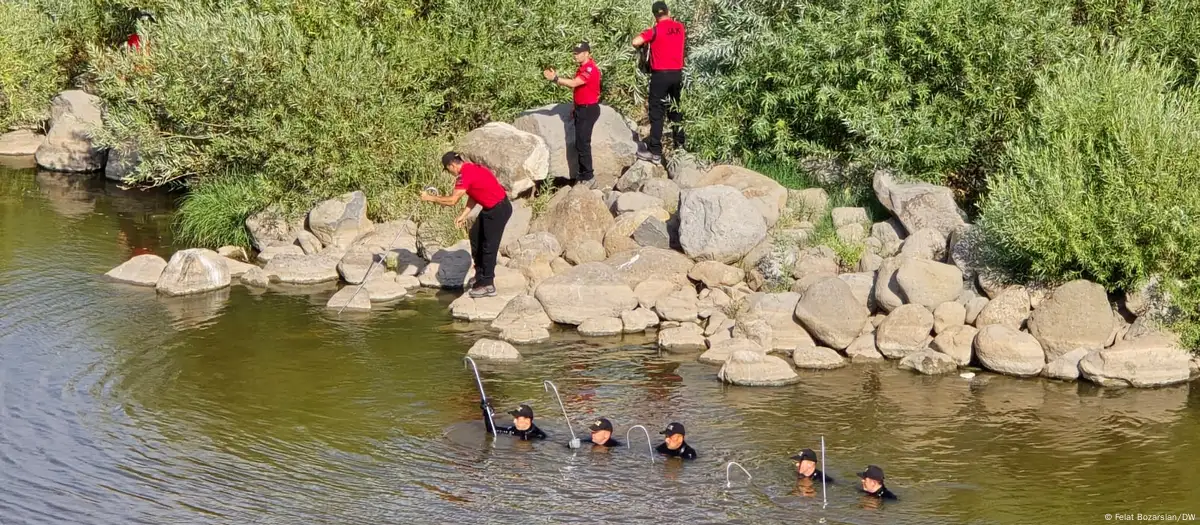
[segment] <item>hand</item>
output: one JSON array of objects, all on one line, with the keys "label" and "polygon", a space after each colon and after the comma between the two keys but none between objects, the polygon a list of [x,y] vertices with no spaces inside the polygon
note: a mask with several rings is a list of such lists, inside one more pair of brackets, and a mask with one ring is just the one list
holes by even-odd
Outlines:
[{"label": "hand", "polygon": [[463,215],[457,216],[454,222],[456,227],[461,229],[466,227],[467,216]]},{"label": "hand", "polygon": [[549,81],[554,80],[557,74],[554,68],[550,68],[543,71],[544,78]]},{"label": "hand", "polygon": [[430,202],[434,201],[434,196],[429,193],[423,191],[420,195],[420,199],[421,201]]},{"label": "hand", "polygon": [[481,409],[486,410],[491,409],[490,403],[486,400],[481,400],[480,405]]}]

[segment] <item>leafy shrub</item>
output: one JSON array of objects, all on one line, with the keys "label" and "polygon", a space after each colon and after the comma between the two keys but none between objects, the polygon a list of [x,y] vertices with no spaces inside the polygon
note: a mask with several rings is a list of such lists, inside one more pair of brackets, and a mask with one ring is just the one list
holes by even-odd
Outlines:
[{"label": "leafy shrub", "polygon": [[1034,122],[1023,131],[1010,149],[1011,169],[992,175],[980,222],[994,258],[1021,273],[1058,280],[1084,277],[1114,289],[1127,289],[1156,274],[1184,280],[1200,277],[1200,100],[1192,89],[1171,90],[1176,71],[1149,59],[1141,59],[1125,44],[1109,51],[1071,60],[1039,76],[1040,96],[1033,110]]},{"label": "leafy shrub", "polygon": [[49,100],[66,82],[65,74],[57,67],[58,58],[67,53],[66,45],[54,37],[53,21],[32,6],[16,2],[2,2],[0,6],[0,71],[0,134],[12,126],[38,126],[48,115]]}]

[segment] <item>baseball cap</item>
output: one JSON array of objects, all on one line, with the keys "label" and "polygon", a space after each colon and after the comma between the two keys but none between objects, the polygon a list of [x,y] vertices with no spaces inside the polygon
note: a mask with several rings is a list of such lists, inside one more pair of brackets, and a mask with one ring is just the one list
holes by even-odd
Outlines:
[{"label": "baseball cap", "polygon": [[672,422],[659,434],[669,436],[677,434],[684,435],[686,434],[684,426],[680,423],[676,422]]},{"label": "baseball cap", "polygon": [[797,461],[809,460],[810,461],[817,462],[817,458],[815,452],[811,449],[804,449],[798,454],[793,456],[792,455],[790,459]]},{"label": "baseball cap", "polygon": [[864,471],[857,474],[859,478],[868,479],[872,479],[882,483],[884,480],[884,472],[880,467],[873,465],[869,465]]},{"label": "baseball cap", "polygon": [[652,13],[657,16],[667,13],[669,10],[667,4],[663,1],[657,1],[652,4]]},{"label": "baseball cap", "polygon": [[457,152],[453,151],[447,151],[442,157],[442,163],[443,167],[448,167],[451,163],[462,160],[460,156]]},{"label": "baseball cap", "polygon": [[521,404],[517,409],[508,413],[514,417],[526,417],[532,419],[534,415],[532,408],[525,404]]},{"label": "baseball cap", "polygon": [[593,421],[589,427],[590,431],[599,431],[606,430],[611,432],[613,429],[611,422],[605,418],[599,418]]},{"label": "baseball cap", "polygon": [[578,43],[573,47],[573,53],[590,52],[590,44],[586,41],[582,41]]}]

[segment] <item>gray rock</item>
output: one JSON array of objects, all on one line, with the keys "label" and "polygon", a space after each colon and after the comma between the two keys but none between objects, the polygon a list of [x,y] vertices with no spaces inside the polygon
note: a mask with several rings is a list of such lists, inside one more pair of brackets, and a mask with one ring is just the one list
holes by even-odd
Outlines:
[{"label": "gray rock", "polygon": [[614,221],[612,214],[599,195],[583,185],[577,185],[570,188],[560,189],[548,203],[546,211],[531,224],[530,232],[545,231],[551,233],[562,245],[566,252],[577,245],[589,241],[603,244],[605,234]]},{"label": "gray rock", "polygon": [[719,341],[706,351],[701,354],[697,359],[701,363],[715,365],[722,365],[726,363],[734,352],[741,351],[749,351],[765,355],[768,351],[752,340],[731,338]]},{"label": "gray rock", "polygon": [[33,156],[42,144],[45,138],[44,136],[27,129],[20,129],[5,133],[0,134],[0,156]]},{"label": "gray rock", "polygon": [[966,316],[966,307],[959,303],[954,301],[949,301],[939,305],[933,310],[934,320],[934,334],[940,334],[950,328],[964,325]]},{"label": "gray rock", "polygon": [[702,183],[707,170],[704,166],[693,157],[689,155],[680,156],[676,155],[671,160],[668,167],[668,175],[671,180],[677,183],[681,189],[693,188],[703,185]]},{"label": "gray rock", "polygon": [[627,192],[621,194],[618,198],[615,204],[615,213],[620,214],[651,208],[662,209],[665,205],[661,199],[638,192]]},{"label": "gray rock", "polygon": [[742,269],[715,261],[703,261],[694,265],[688,272],[688,277],[695,281],[699,281],[709,288],[715,288],[721,286],[733,286],[743,281],[745,277],[745,273]]},{"label": "gray rock", "polygon": [[978,317],[990,301],[985,297],[976,297],[969,300],[966,305],[966,312],[965,323],[975,325]]},{"label": "gray rock", "polygon": [[837,351],[823,346],[801,345],[794,349],[792,359],[796,367],[801,369],[820,370],[836,369],[845,366],[848,362]]},{"label": "gray rock", "polygon": [[675,182],[668,179],[653,178],[648,180],[643,181],[639,191],[647,195],[661,199],[664,204],[664,208],[668,211],[678,210],[679,206],[681,189]]},{"label": "gray rock", "polygon": [[788,190],[788,205],[800,219],[814,223],[819,222],[825,214],[828,207],[829,199],[827,192],[821,188],[810,188],[802,190]]},{"label": "gray rock", "polygon": [[634,294],[641,308],[649,310],[654,308],[659,298],[663,297],[681,287],[681,285],[658,278],[652,278],[639,283],[634,289]]},{"label": "gray rock", "polygon": [[[660,207],[651,207],[624,213],[617,217],[605,233],[603,244],[607,255],[614,255],[625,251],[636,250],[639,246],[631,237],[636,230],[646,221],[652,218],[664,221],[670,218],[669,214]],[[668,230],[668,244],[669,242],[669,228]]]},{"label": "gray rock", "polygon": [[879,270],[883,263],[883,258],[874,253],[866,252],[861,255],[858,263],[856,269],[860,273],[865,272],[869,272],[873,274]]},{"label": "gray rock", "polygon": [[[343,257],[338,264],[337,268],[342,280],[350,284],[360,284],[366,280],[368,270],[377,275],[384,271],[383,265],[375,265],[377,255],[373,253],[365,246],[355,245]],[[376,269],[372,270],[373,265]]]},{"label": "gray rock", "polygon": [[875,293],[877,304],[883,312],[890,312],[904,304],[903,293],[896,277],[899,268],[906,259],[902,258],[886,258],[876,274]]},{"label": "gray rock", "polygon": [[962,288],[962,275],[960,270],[954,266],[928,260],[910,258],[903,261],[896,274],[896,280],[903,294],[908,303],[921,305],[931,310],[942,303],[955,300]]},{"label": "gray rock", "polygon": [[270,263],[276,256],[285,255],[307,255],[299,246],[292,244],[287,245],[275,245],[266,247],[258,254],[257,259],[264,263]]},{"label": "gray rock", "polygon": [[499,335],[502,340],[514,344],[533,344],[545,342],[549,340],[550,336],[548,329],[544,327],[528,325],[513,325],[504,329]]},{"label": "gray rock", "polygon": [[148,254],[142,254],[134,257],[111,270],[104,275],[110,279],[120,282],[141,286],[156,286],[168,262],[156,255]]},{"label": "gray rock", "polygon": [[1042,372],[1046,362],[1046,356],[1040,344],[1032,335],[1001,325],[995,324],[982,327],[975,339],[975,354],[982,366],[995,372],[1018,376],[1034,376]]},{"label": "gray rock", "polygon": [[960,325],[950,327],[938,334],[933,340],[930,347],[934,350],[950,356],[959,366],[966,366],[970,364],[973,354],[973,345],[978,332],[974,327]]},{"label": "gray rock", "polygon": [[536,134],[520,130],[507,123],[491,122],[468,133],[459,140],[456,149],[467,161],[483,165],[490,169],[508,193],[510,198],[533,188],[537,181],[545,180],[549,172],[549,150],[544,140]]},{"label": "gray rock", "polygon": [[836,277],[822,280],[809,287],[798,302],[794,314],[806,330],[810,334],[818,341],[834,349],[840,350],[846,348],[860,333],[871,313],[855,296],[849,284]]},{"label": "gray rock", "polygon": [[702,182],[702,186],[726,186],[734,188],[740,192],[760,214],[768,228],[774,226],[786,206],[788,193],[784,187],[769,177],[739,166],[720,165],[714,167],[705,174]]},{"label": "gray rock", "polygon": [[689,288],[681,288],[658,298],[654,307],[660,318],[665,321],[694,322],[698,316],[698,300],[695,291]]},{"label": "gray rock", "polygon": [[697,325],[690,323],[685,323],[678,327],[662,329],[658,332],[658,348],[674,353],[685,353],[705,350],[707,346],[702,331]]},{"label": "gray rock", "polygon": [[989,301],[985,300],[984,305],[974,320],[975,326],[979,328],[990,325],[999,324],[1018,330],[1023,326],[1030,313],[1029,295],[1024,287],[1011,287],[1001,292]]},{"label": "gray rock", "polygon": [[261,268],[255,267],[250,269],[245,273],[241,275],[240,280],[243,284],[256,288],[268,288],[270,281],[270,276]]},{"label": "gray rock", "polygon": [[1081,347],[1096,350],[1103,348],[1113,329],[1113,318],[1106,292],[1101,285],[1083,280],[1075,280],[1054,289],[1053,293],[1034,310],[1028,321],[1029,332],[1040,341],[1049,360],[1053,360],[1066,353]]},{"label": "gray rock", "polygon": [[684,255],[678,252],[651,247],[642,247],[635,250],[614,254],[604,262],[614,268],[619,276],[632,288],[647,280],[661,280],[684,286],[692,286],[687,276],[688,271],[694,266],[694,262]]},{"label": "gray rock", "polygon": [[875,340],[875,333],[871,333],[863,334],[856,338],[845,350],[846,354],[852,362],[867,362],[884,360],[884,356],[877,350]]},{"label": "gray rock", "polygon": [[719,288],[715,289],[707,289],[700,292],[698,305],[700,317],[705,318],[730,310],[732,305],[732,298],[723,290]]},{"label": "gray rock", "polygon": [[940,262],[946,260],[947,248],[947,238],[938,230],[931,228],[925,228],[914,232],[905,239],[900,251],[900,256],[912,258],[932,260]]},{"label": "gray rock", "polygon": [[718,311],[713,313],[707,320],[707,323],[703,332],[705,336],[711,336],[720,331],[727,331],[731,333],[735,325],[735,321],[727,317],[723,312]]},{"label": "gray rock", "polygon": [[639,191],[643,184],[648,181],[657,179],[662,180],[668,180],[666,170],[659,164],[641,160],[636,160],[617,180],[615,186],[616,190],[622,192],[635,192]]},{"label": "gray rock", "polygon": [[[549,172],[551,176],[562,178],[575,178],[578,174],[573,113],[573,104],[557,104],[533,109],[520,114],[513,122],[515,128],[541,136],[549,150]],[[602,105],[599,118],[594,127],[591,142],[595,176],[598,180],[611,182],[617,179],[627,167],[634,164],[638,150],[634,131],[620,114],[610,107]],[[556,234],[560,240],[566,241],[567,237]]]},{"label": "gray rock", "polygon": [[641,223],[634,231],[631,237],[638,246],[645,247],[650,247],[667,250],[671,248],[671,236],[667,224],[657,217],[651,215],[641,222]]},{"label": "gray rock", "polygon": [[357,311],[371,311],[371,302],[368,294],[360,292],[356,293],[358,286],[344,286],[331,297],[326,304],[326,309],[336,310]]},{"label": "gray rock", "polygon": [[733,263],[740,259],[766,237],[767,227],[758,209],[735,188],[718,185],[686,190],[681,193],[680,220],[680,242],[685,254],[694,259]]},{"label": "gray rock", "polygon": [[463,240],[450,247],[439,249],[430,256],[430,261],[419,274],[418,278],[422,286],[426,287],[448,289],[460,289],[465,287],[474,274],[473,263],[469,241]]},{"label": "gray rock", "polygon": [[136,144],[132,143],[126,143],[109,149],[107,155],[104,171],[106,179],[114,181],[121,182],[134,173],[140,161],[140,151]]},{"label": "gray rock", "polygon": [[257,266],[239,261],[231,258],[222,256],[228,270],[231,278],[237,278],[244,274],[251,269],[258,268]]},{"label": "gray rock", "polygon": [[771,328],[773,343],[769,349],[784,352],[790,351],[801,343],[812,342],[812,338],[795,317],[795,311],[800,299],[800,294],[791,292],[765,293],[754,294],[746,302],[745,316],[761,318],[767,322]]},{"label": "gray rock", "polygon": [[545,279],[536,289],[535,296],[542,305],[550,319],[559,323],[577,325],[591,318],[604,317],[619,317],[622,312],[634,309],[638,302],[631,289],[610,266],[604,263],[586,263],[572,268],[564,273]]},{"label": "gray rock", "polygon": [[857,207],[836,207],[831,210],[831,215],[834,227],[839,228],[846,225],[854,224],[859,225],[870,223],[866,208]]},{"label": "gray rock", "polygon": [[570,269],[574,265],[572,265],[562,257],[558,257],[551,261],[550,266],[554,275],[562,273]]},{"label": "gray rock", "polygon": [[534,297],[530,295],[518,295],[509,300],[491,323],[490,328],[496,331],[503,331],[511,327],[520,326],[548,328],[552,323],[551,319],[547,316],[540,302]]},{"label": "gray rock", "polygon": [[866,233],[861,224],[848,224],[837,228],[835,234],[838,240],[843,244],[853,246],[862,245],[866,238]]},{"label": "gray rock", "polygon": [[871,226],[870,237],[877,240],[880,246],[879,251],[879,255],[884,258],[894,256],[898,254],[902,248],[904,241],[907,236],[907,232],[904,228],[895,218],[886,221],[875,223]]},{"label": "gray rock", "polygon": [[908,355],[901,359],[898,366],[901,369],[913,370],[926,375],[939,375],[953,373],[957,371],[958,365],[954,359],[947,355],[942,353],[930,350],[923,350]]},{"label": "gray rock", "polygon": [[618,335],[623,332],[623,324],[622,319],[613,317],[599,317],[586,320],[578,326],[577,330],[581,335],[589,337],[598,337]]},{"label": "gray rock", "polygon": [[340,260],[336,253],[330,254],[323,254],[311,255],[282,254],[273,257],[264,267],[264,271],[275,281],[288,284],[314,284],[338,280],[337,264]]},{"label": "gray rock", "polygon": [[418,277],[414,275],[405,275],[401,274],[396,277],[397,284],[404,287],[409,290],[420,287],[421,285]]},{"label": "gray rock", "polygon": [[69,90],[59,93],[51,102],[51,122],[49,131],[35,153],[35,159],[38,166],[49,170],[67,172],[91,172],[103,169],[107,158],[107,150],[92,140],[93,130],[103,127],[101,111],[101,100],[97,97],[79,90]]},{"label": "gray rock", "polygon": [[963,273],[965,279],[972,282],[977,278],[979,269],[984,267],[984,257],[982,253],[982,233],[972,225],[965,225],[952,233],[949,239],[948,250],[948,258],[950,263],[956,265]]},{"label": "gray rock", "polygon": [[159,277],[155,287],[159,293],[170,296],[195,294],[228,287],[232,281],[224,258],[212,250],[202,249],[188,249],[176,252],[167,263]]},{"label": "gray rock", "polygon": [[372,303],[385,303],[401,299],[407,295],[407,288],[396,281],[397,275],[393,272],[381,272],[378,278],[374,276],[363,285],[363,291],[359,293],[368,295],[369,299]]},{"label": "gray rock", "polygon": [[[734,324],[731,330],[731,336],[735,339],[746,339],[754,342],[768,351],[777,350],[771,325],[764,319],[758,317],[748,316],[742,316],[735,320]],[[801,342],[801,344],[811,344],[811,338]],[[786,349],[789,353],[793,348]]]},{"label": "gray rock", "polygon": [[374,225],[367,216],[367,200],[362,191],[355,191],[320,203],[308,213],[308,228],[326,246],[348,248],[359,239],[374,231]]},{"label": "gray rock", "polygon": [[291,245],[296,236],[289,219],[282,211],[274,207],[270,207],[264,210],[254,213],[247,217],[245,225],[250,237],[253,247],[260,252],[265,252],[268,247],[279,244]]},{"label": "gray rock", "polygon": [[799,382],[799,377],[788,363],[779,357],[761,354],[757,352],[743,350],[734,352],[718,372],[718,378],[725,383],[742,386],[780,386]]},{"label": "gray rock", "polygon": [[874,289],[876,276],[873,272],[862,272],[858,273],[846,273],[836,276],[848,284],[855,298],[872,313],[876,312],[878,308],[874,293]]},{"label": "gray rock", "polygon": [[1043,371],[1043,375],[1050,378],[1071,381],[1075,381],[1080,377],[1079,362],[1092,351],[1086,348],[1079,348],[1064,354],[1048,363]]},{"label": "gray rock", "polygon": [[926,348],[930,342],[930,333],[933,328],[934,319],[929,310],[919,305],[902,305],[889,314],[876,330],[876,345],[879,351],[886,357],[895,359],[904,357],[909,354]]},{"label": "gray rock", "polygon": [[955,230],[965,224],[964,215],[955,202],[952,189],[925,183],[898,183],[887,171],[879,170],[873,175],[873,187],[879,202],[901,221],[907,231],[912,232],[925,228],[934,228],[947,237]]},{"label": "gray rock", "polygon": [[475,322],[492,322],[498,317],[512,297],[499,295],[493,297],[473,298],[465,293],[450,304],[451,315],[456,319]]},{"label": "gray rock", "polygon": [[542,255],[548,260],[552,260],[563,254],[563,248],[554,235],[544,231],[540,231],[526,234],[516,239],[506,246],[504,252],[514,259],[523,255]]},{"label": "gray rock", "polygon": [[489,339],[480,339],[474,343],[466,355],[474,359],[482,359],[508,361],[520,359],[521,355],[512,345],[507,342]]},{"label": "gray rock", "polygon": [[622,324],[622,331],[625,333],[639,333],[658,326],[659,322],[659,317],[654,311],[644,308],[638,308],[628,311],[622,312],[620,317]]},{"label": "gray rock", "polygon": [[295,244],[300,247],[302,253],[310,255],[318,253],[325,247],[318,238],[310,232],[304,230],[295,233]]},{"label": "gray rock", "polygon": [[1174,337],[1158,334],[1151,334],[1131,340],[1119,342],[1111,348],[1092,351],[1079,362],[1079,369],[1083,377],[1102,386],[1111,387],[1129,386],[1143,388],[1169,385],[1188,381],[1190,377],[1190,357]]}]

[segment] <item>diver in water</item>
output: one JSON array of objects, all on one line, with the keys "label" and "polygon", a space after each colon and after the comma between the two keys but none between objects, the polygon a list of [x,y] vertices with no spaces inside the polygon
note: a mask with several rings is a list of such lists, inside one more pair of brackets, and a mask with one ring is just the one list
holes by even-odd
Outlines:
[{"label": "diver in water", "polygon": [[489,424],[491,408],[486,401],[481,403],[482,407],[484,420],[489,432],[495,435],[511,435],[525,441],[546,439],[547,435],[533,423],[534,414],[532,408],[522,403],[517,409],[508,412],[513,416],[513,425],[505,427]]},{"label": "diver in water", "polygon": [[590,438],[583,439],[583,443],[589,443],[593,445],[593,450],[597,447],[608,448],[621,447],[622,443],[612,437],[613,427],[611,423],[608,419],[602,417],[594,421],[589,427],[591,434]]}]

